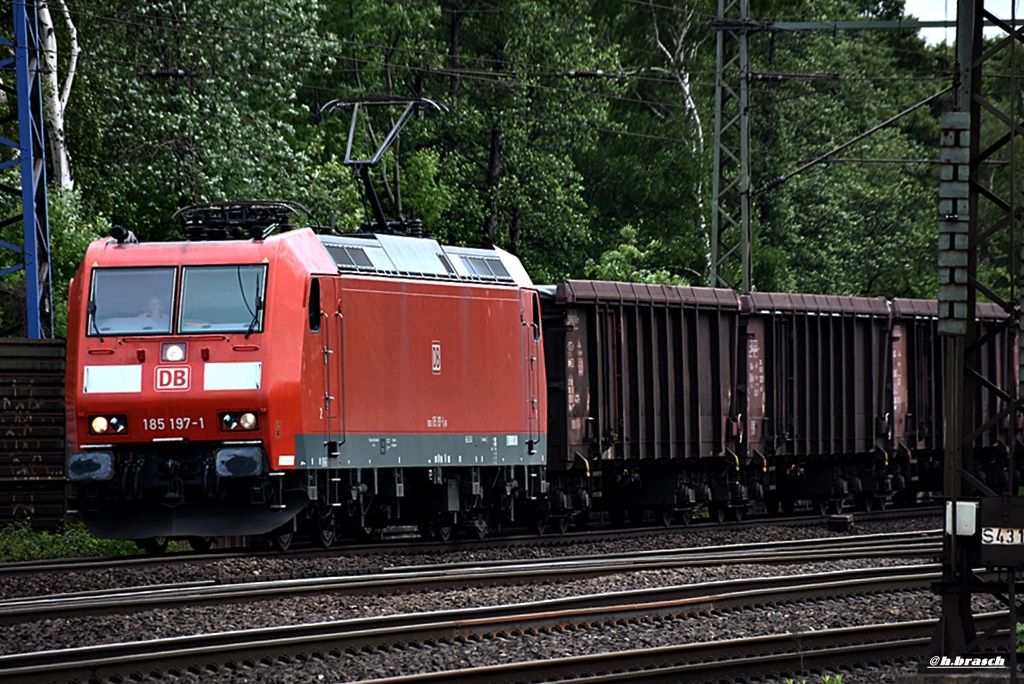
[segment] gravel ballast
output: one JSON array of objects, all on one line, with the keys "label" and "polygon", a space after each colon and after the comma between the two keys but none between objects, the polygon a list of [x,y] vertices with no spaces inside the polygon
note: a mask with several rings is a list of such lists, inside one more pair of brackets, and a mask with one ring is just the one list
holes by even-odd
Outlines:
[{"label": "gravel ballast", "polygon": [[[796,634],[810,630],[939,617],[939,600],[928,593],[900,592],[837,599],[641,624],[617,624],[609,627],[418,648],[394,649],[246,668],[164,674],[160,681],[245,683],[340,682],[528,660],[558,658],[597,652],[638,649],[767,634]],[[778,565],[733,565],[652,570],[564,582],[540,582],[526,586],[487,587],[393,595],[349,596],[339,593],[223,605],[154,610],[128,615],[60,619],[0,626],[0,652],[6,654],[214,632],[340,620],[361,617],[546,600],[566,596],[764,576],[815,573],[837,570],[922,563],[927,560],[873,559]],[[833,536],[823,525],[796,527],[765,526],[746,530],[688,530],[649,538],[508,549],[484,549],[410,556],[397,550],[357,557],[285,558],[265,557],[237,558],[209,563],[157,565],[148,569],[108,569],[32,577],[13,577],[1,590],[6,598],[95,589],[214,579],[240,581],[285,576],[311,577],[374,572],[387,567],[569,555],[601,555],[634,551]],[[940,524],[937,518],[860,524],[854,534],[934,529]],[[843,682],[893,682],[897,671],[916,669],[916,662],[867,671],[844,673]]]}]

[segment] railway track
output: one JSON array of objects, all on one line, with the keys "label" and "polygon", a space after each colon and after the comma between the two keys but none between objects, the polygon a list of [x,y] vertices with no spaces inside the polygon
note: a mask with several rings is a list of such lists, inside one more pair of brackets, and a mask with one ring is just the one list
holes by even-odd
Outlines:
[{"label": "railway track", "polygon": [[[679,534],[685,530],[695,532],[746,530],[765,526],[788,527],[820,526],[827,518],[816,516],[796,516],[787,518],[753,519],[723,524],[711,523],[666,527],[650,527],[573,532],[548,536],[527,535],[489,538],[482,540],[468,539],[445,542],[423,540],[408,528],[394,528],[380,541],[373,543],[344,544],[328,549],[297,549],[285,553],[242,548],[200,553],[182,552],[158,556],[138,556],[119,558],[80,558],[0,563],[0,578],[33,575],[50,572],[66,572],[102,569],[155,567],[172,563],[210,563],[241,558],[264,557],[272,558],[287,557],[291,558],[356,556],[390,551],[399,546],[404,553],[435,553],[440,549],[451,551],[472,549],[513,548],[552,546],[562,547],[584,542],[656,537]],[[892,521],[901,519],[938,517],[942,510],[937,507],[891,510],[855,514],[858,522]]]},{"label": "railway track", "polygon": [[[321,659],[387,648],[428,648],[485,639],[509,639],[551,631],[572,631],[631,621],[659,621],[832,597],[904,591],[923,591],[941,575],[938,566],[916,565],[782,577],[748,579],[571,597],[534,603],[385,616],[63,650],[0,656],[0,682],[59,682],[92,678],[157,676],[183,671],[213,675],[230,663],[271,664],[276,660]],[[395,678],[388,682],[458,681],[462,682],[523,681],[539,676],[594,674],[600,682],[629,673],[630,681],[665,681],[665,676],[687,680],[712,673],[722,677],[751,672],[793,671],[797,658],[803,668],[814,657],[834,665],[869,653],[877,654],[881,648],[900,649],[902,658],[920,651],[934,627],[934,620],[814,633],[790,634],[583,656]]]},{"label": "railway track", "polygon": [[4,624],[85,615],[118,614],[160,608],[206,605],[337,592],[353,595],[406,592],[504,584],[526,584],[540,581],[561,582],[592,576],[660,569],[731,564],[767,564],[819,562],[857,558],[928,558],[941,554],[941,541],[938,531],[899,533],[655,551],[624,554],[484,562],[387,568],[375,574],[247,582],[225,584],[216,580],[15,598],[0,601],[0,623]]},{"label": "railway track", "polygon": [[[382,679],[362,680],[362,684],[422,684],[457,681],[461,684],[490,684],[495,681],[514,682],[550,681],[605,682],[623,682],[660,684],[667,681],[704,681],[710,678],[741,681],[746,677],[789,676],[838,668],[904,661],[923,656],[938,623],[937,619],[876,625],[794,634],[771,635],[732,640],[693,643],[674,647],[636,650],[395,677]],[[989,628],[1007,620],[1007,612],[978,615],[980,628]],[[1006,639],[1006,630],[995,630],[991,640]]]}]

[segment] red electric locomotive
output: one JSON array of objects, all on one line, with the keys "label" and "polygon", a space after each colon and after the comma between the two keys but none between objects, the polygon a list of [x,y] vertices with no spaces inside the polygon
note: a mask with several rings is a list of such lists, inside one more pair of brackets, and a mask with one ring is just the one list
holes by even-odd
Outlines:
[{"label": "red electric locomotive", "polygon": [[68,476],[74,486],[76,514],[98,535],[139,540],[159,549],[167,538],[189,538],[198,547],[217,536],[264,535],[285,547],[295,530],[306,529],[322,544],[331,544],[342,523],[362,532],[401,522],[418,524],[445,539],[458,524],[484,535],[490,525],[528,515],[543,515],[546,472],[545,380],[538,294],[518,260],[502,250],[443,247],[431,239],[386,234],[318,235],[306,228],[264,238],[262,229],[282,213],[278,205],[253,203],[199,207],[186,222],[196,233],[219,238],[253,229],[254,238],[141,244],[125,238],[98,240],[91,245],[70,289],[67,358]]}]

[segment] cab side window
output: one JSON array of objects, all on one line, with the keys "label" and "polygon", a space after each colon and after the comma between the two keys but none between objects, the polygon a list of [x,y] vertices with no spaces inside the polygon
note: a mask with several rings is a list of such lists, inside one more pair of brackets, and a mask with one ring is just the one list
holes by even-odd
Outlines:
[{"label": "cab side window", "polygon": [[310,332],[316,333],[320,331],[321,323],[320,280],[315,278],[311,280],[308,301],[308,310],[309,328]]}]

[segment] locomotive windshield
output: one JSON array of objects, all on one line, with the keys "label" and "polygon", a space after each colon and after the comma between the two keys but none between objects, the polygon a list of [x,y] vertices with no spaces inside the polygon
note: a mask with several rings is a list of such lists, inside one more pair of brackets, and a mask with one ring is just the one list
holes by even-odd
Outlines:
[{"label": "locomotive windshield", "polygon": [[184,268],[181,301],[181,313],[179,331],[184,334],[215,332],[242,332],[248,334],[261,331],[263,324],[263,306],[267,267],[263,265],[232,265],[228,266],[197,266]]},{"label": "locomotive windshield", "polygon": [[141,334],[166,334],[170,332],[175,276],[175,268],[133,268],[97,269],[93,271],[92,289],[89,306],[88,334],[93,336]]},{"label": "locomotive windshield", "polygon": [[182,274],[180,316],[175,316],[174,298],[177,268],[168,267],[94,269],[87,332],[90,336],[165,334],[173,332],[172,323],[177,320],[177,332],[184,334],[213,333],[253,333],[262,331],[267,266],[261,265],[202,266],[184,267]]}]

